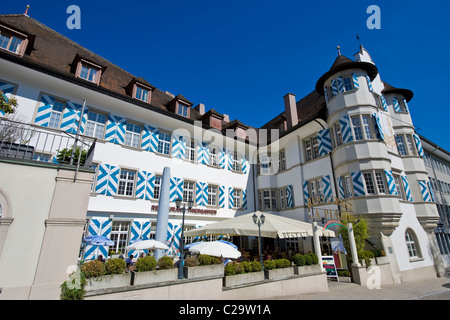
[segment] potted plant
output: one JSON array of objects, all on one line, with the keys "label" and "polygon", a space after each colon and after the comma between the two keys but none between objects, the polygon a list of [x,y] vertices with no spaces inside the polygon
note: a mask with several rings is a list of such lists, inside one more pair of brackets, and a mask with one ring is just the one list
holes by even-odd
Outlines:
[{"label": "potted plant", "polygon": [[316,255],[312,253],[309,253],[305,255],[300,255],[302,254],[296,253],[292,258],[294,265],[294,274],[296,275],[303,276],[307,276],[320,273],[321,271],[320,267],[318,264],[318,259]]},{"label": "potted plant", "polygon": [[352,281],[349,271],[345,270],[339,270],[337,271],[338,275],[338,279],[340,283],[341,282],[351,283]]},{"label": "potted plant", "polygon": [[294,270],[291,266],[291,262],[287,259],[281,258],[283,259],[270,260],[266,260],[264,263],[265,278],[271,280],[279,280],[289,278],[294,276]]},{"label": "potted plant", "polygon": [[185,259],[184,272],[185,278],[189,279],[210,278],[219,278],[224,276],[224,265],[219,258],[206,255],[199,255],[197,258]]},{"label": "potted plant", "polygon": [[225,275],[223,283],[224,287],[234,287],[244,285],[253,284],[259,282],[264,281],[264,272],[262,271],[262,267],[260,263],[256,261],[251,262],[245,261],[239,262],[232,262],[227,264],[224,269]]},{"label": "potted plant", "polygon": [[131,282],[131,275],[128,273],[124,273],[125,267],[126,267],[125,262],[121,259],[111,259],[104,263],[97,260],[90,261],[83,264],[80,269],[84,274],[87,280],[85,286],[85,291],[90,291],[114,288],[129,286]]},{"label": "potted plant", "polygon": [[146,256],[137,260],[135,265],[136,269],[133,273],[132,284],[133,286],[152,284],[160,284],[166,282],[173,281],[177,280],[178,276],[177,269],[174,268],[174,264],[172,258],[165,256],[161,257],[157,262],[153,256]]}]

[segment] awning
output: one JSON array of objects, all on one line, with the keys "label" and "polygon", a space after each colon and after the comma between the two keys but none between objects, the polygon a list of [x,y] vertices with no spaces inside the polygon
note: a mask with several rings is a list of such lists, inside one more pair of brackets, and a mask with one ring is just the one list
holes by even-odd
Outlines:
[{"label": "awning", "polygon": [[[218,235],[241,236],[258,236],[258,225],[254,223],[252,217],[254,213],[251,213],[240,216],[215,223],[196,229],[191,230],[184,232],[185,237],[200,236]],[[313,227],[311,223],[267,213],[264,213],[265,219],[264,225],[261,225],[261,236],[271,238],[292,238],[313,236]],[[319,232],[320,235],[334,237],[335,233],[331,230],[323,230],[323,228],[318,226]],[[256,213],[258,217],[263,213],[258,211]]]}]

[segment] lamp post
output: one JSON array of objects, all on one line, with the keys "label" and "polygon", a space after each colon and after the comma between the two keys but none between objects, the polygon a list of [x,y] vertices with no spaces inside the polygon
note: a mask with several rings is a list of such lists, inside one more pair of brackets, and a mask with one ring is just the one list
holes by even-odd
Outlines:
[{"label": "lamp post", "polygon": [[[182,224],[181,229],[180,250],[180,256],[178,268],[178,279],[183,279],[184,277],[184,273],[183,269],[184,263],[184,227],[185,221],[186,203],[183,203],[183,209]],[[175,201],[177,210],[181,207],[182,199],[178,199]],[[192,209],[193,205],[193,200],[189,199],[187,203],[188,203],[188,208],[189,212]]]},{"label": "lamp post", "polygon": [[260,261],[262,268],[263,272],[264,271],[264,267],[262,254],[261,237],[261,225],[264,225],[265,219],[263,212],[259,218],[258,217],[255,212],[255,214],[252,217],[254,223],[258,225],[259,235],[259,245]]}]

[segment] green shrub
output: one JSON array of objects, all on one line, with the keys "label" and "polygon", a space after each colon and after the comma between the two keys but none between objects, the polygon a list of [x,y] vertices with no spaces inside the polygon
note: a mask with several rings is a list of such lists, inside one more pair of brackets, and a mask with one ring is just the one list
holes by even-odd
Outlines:
[{"label": "green shrub", "polygon": [[243,261],[240,263],[243,268],[245,273],[248,273],[253,272],[252,268],[252,264],[250,262],[246,261]]},{"label": "green shrub", "polygon": [[291,262],[287,259],[276,259],[278,260],[274,260],[276,265],[276,268],[286,268],[290,266],[291,266]]},{"label": "green shrub", "polygon": [[167,256],[163,256],[158,260],[157,265],[159,269],[171,269],[174,267],[174,263],[172,259],[173,258],[171,258]]},{"label": "green shrub", "polygon": [[237,274],[235,272],[235,265],[232,263],[228,263],[224,268],[224,272],[225,276],[229,276]]},{"label": "green shrub", "polygon": [[198,266],[198,259],[195,257],[189,257],[184,260],[184,266],[189,267],[193,267]]},{"label": "green shrub", "polygon": [[292,259],[295,265],[300,266],[304,266],[306,262],[306,258],[302,255],[298,253],[296,254],[292,257]]},{"label": "green shrub", "polygon": [[349,277],[350,275],[349,271],[345,270],[339,270],[338,272],[338,276],[343,277]]},{"label": "green shrub", "polygon": [[256,261],[252,261],[251,264],[252,272],[258,272],[262,271],[262,267],[260,262]]},{"label": "green shrub", "polygon": [[220,258],[215,257],[207,255],[199,255],[198,258],[198,265],[201,266],[211,265],[215,264],[219,264],[221,263]]},{"label": "green shrub", "polygon": [[155,270],[157,263],[156,259],[154,257],[150,256],[145,256],[145,257],[138,259],[138,260],[135,265],[137,273],[138,272],[143,272]]},{"label": "green shrub", "polygon": [[309,265],[308,266],[313,264],[313,257],[311,255],[307,254],[305,256],[304,254],[305,260],[305,265]]},{"label": "green shrub", "polygon": [[126,267],[126,262],[122,259],[118,258],[116,259],[112,259],[108,260],[105,264],[105,274],[111,275],[112,274],[122,274],[124,271]]},{"label": "green shrub", "polygon": [[310,264],[314,265],[318,264],[319,260],[316,254],[312,253],[308,253],[307,255],[309,255],[312,259],[312,263]]},{"label": "green shrub", "polygon": [[81,269],[82,274],[83,272],[85,276],[87,278],[99,277],[105,274],[105,264],[97,260],[93,260],[83,264],[80,269]]},{"label": "green shrub", "polygon": [[271,270],[276,269],[276,265],[275,261],[271,260],[267,260],[265,261],[264,262],[264,269],[267,270]]},{"label": "green shrub", "polygon": [[375,256],[374,252],[365,250],[363,250],[358,252],[358,257],[361,264],[364,259],[366,263],[366,267],[369,267],[371,264],[370,259],[375,257]]},{"label": "green shrub", "polygon": [[71,274],[68,280],[64,282],[61,286],[61,291],[60,300],[83,300],[85,296],[86,292],[84,289],[84,285],[86,282],[86,278],[83,272],[76,271],[78,272]]}]

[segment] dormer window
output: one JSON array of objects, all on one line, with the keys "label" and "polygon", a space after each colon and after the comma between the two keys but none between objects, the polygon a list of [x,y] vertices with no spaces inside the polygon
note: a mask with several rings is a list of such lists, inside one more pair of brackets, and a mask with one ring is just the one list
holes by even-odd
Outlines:
[{"label": "dormer window", "polygon": [[91,82],[97,83],[96,82],[99,71],[98,69],[87,64],[82,64],[81,68],[80,77]]},{"label": "dormer window", "polygon": [[185,104],[179,102],[178,105],[178,111],[177,113],[182,116],[186,117],[188,116],[188,112],[189,106]]},{"label": "dormer window", "polygon": [[142,87],[143,86],[136,85],[136,87],[135,98],[142,101],[146,102],[150,101],[148,100],[149,94],[149,90]]},{"label": "dormer window", "polygon": [[142,78],[133,78],[130,82],[125,89],[126,94],[130,96],[135,99],[142,101],[146,103],[151,103],[151,99],[152,91],[155,88],[144,79]]},{"label": "dormer window", "polygon": [[100,66],[77,55],[74,61],[73,67],[75,68],[75,77],[88,81],[97,85],[99,85],[102,73],[106,68]]},{"label": "dormer window", "polygon": [[28,41],[27,36],[23,34],[11,29],[4,26],[0,26],[0,48],[4,50],[8,51],[21,56],[24,54]]}]

